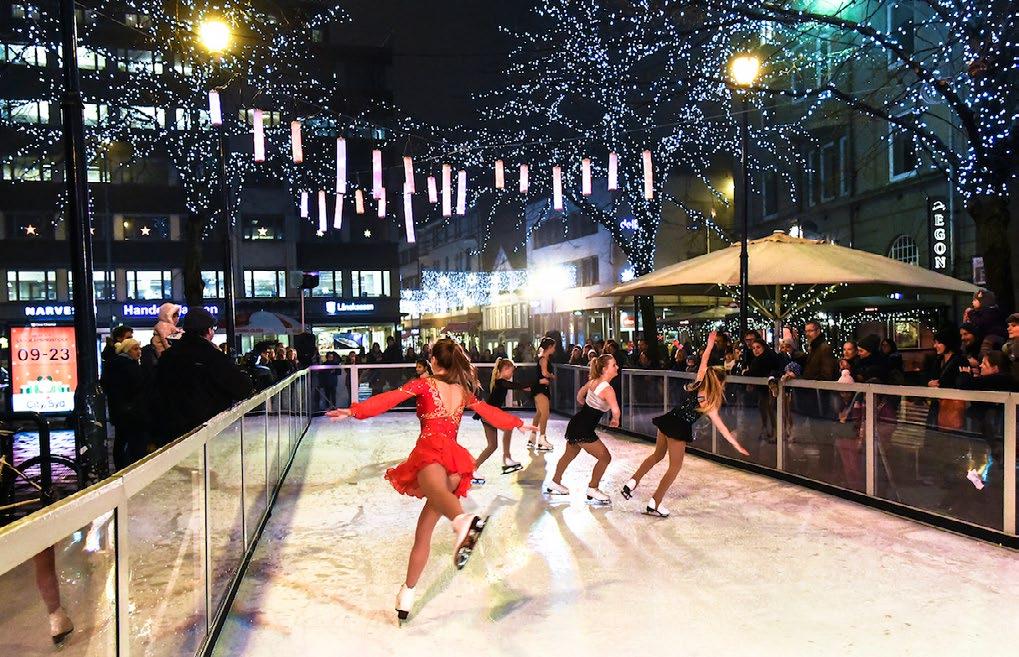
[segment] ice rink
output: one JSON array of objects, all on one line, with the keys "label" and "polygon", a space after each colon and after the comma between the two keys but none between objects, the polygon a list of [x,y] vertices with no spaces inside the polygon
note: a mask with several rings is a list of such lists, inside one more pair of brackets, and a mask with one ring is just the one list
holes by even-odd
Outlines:
[{"label": "ice rink", "polygon": [[[562,449],[565,420],[553,418],[548,433],[557,450],[548,456],[527,454],[523,434],[516,434],[514,456],[527,467],[516,474],[500,475],[498,454],[481,469],[489,484],[471,491],[468,506],[492,517],[473,560],[459,573],[451,563],[451,524],[440,521],[411,620],[400,628],[393,610],[421,501],[396,494],[381,475],[404,458],[416,440],[417,420],[412,414],[392,413],[365,422],[316,420],[305,437],[219,639],[216,656],[345,655],[573,655],[621,657],[635,655],[846,655],[1007,655],[1019,644],[1019,555],[1012,551],[938,530],[793,485],[690,457],[665,503],[674,516],[660,520],[639,513],[666,463],[655,467],[631,501],[623,501],[617,490],[651,448],[647,442],[603,433],[613,458],[602,487],[615,501],[611,508],[591,508],[582,495],[593,459],[582,454],[563,480],[575,492],[569,502],[551,505],[539,489]],[[460,441],[476,454],[485,442],[480,424],[465,418]]]}]

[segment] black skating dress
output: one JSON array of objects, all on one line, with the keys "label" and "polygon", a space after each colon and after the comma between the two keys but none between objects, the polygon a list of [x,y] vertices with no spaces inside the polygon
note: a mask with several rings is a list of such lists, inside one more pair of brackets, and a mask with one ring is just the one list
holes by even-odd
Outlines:
[{"label": "black skating dress", "polygon": [[680,403],[666,414],[652,418],[652,422],[667,438],[689,442],[693,442],[692,426],[702,415],[697,409],[700,403],[698,397],[701,382],[697,381],[682,388]]},{"label": "black skating dress", "polygon": [[543,372],[542,365],[540,361],[537,364],[537,373],[533,383],[530,386],[530,394],[532,398],[540,394],[542,394],[551,399],[550,386],[546,383],[540,383],[541,378],[547,378]]},{"label": "black skating dress", "polygon": [[[486,400],[488,404],[502,410],[507,410],[505,407],[507,395],[509,390],[521,390],[530,386],[526,383],[518,383],[511,380],[497,379]],[[481,421],[486,424],[479,414],[475,413],[473,419]]]},{"label": "black skating dress", "polygon": [[605,412],[610,410],[609,404],[600,396],[600,392],[611,385],[604,381],[594,388],[587,391],[584,404],[570,420],[565,431],[565,436],[568,443],[575,444],[591,443],[600,439],[594,431]]}]

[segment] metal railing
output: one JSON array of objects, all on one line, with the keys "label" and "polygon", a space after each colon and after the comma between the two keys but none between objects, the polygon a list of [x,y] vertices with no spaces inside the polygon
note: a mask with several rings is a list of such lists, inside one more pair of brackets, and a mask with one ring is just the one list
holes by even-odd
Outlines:
[{"label": "metal railing", "polygon": [[97,484],[0,529],[0,654],[21,655],[51,652],[47,608],[59,603],[76,627],[62,645],[63,655],[169,656],[194,655],[208,648],[275,499],[282,481],[311,418],[307,371],[301,371],[240,403],[153,454]]},{"label": "metal railing", "polygon": [[[764,378],[729,376],[726,381],[726,402],[720,412],[728,427],[736,433],[751,455],[738,455],[706,419],[696,423],[690,449],[753,464],[755,469],[782,474],[783,478],[808,481],[882,501],[882,505],[914,517],[928,514],[1011,537],[1016,537],[1016,431],[1019,412],[1019,394],[919,387],[798,380],[779,382],[774,395]],[[694,374],[682,372],[625,369],[614,382],[622,413],[620,429],[652,439],[658,431],[650,419],[670,409]],[[552,409],[565,413],[577,412],[576,392],[587,378],[587,367],[559,365],[552,390]]]},{"label": "metal railing", "polygon": [[[321,414],[331,408],[348,406],[357,401],[362,401],[371,395],[397,388],[408,380],[416,376],[414,363],[398,363],[393,364],[345,365],[316,365],[309,368],[309,384],[312,401],[313,414]],[[534,410],[533,400],[526,391],[511,391],[507,397],[507,408]],[[536,379],[536,364],[517,364],[513,380],[527,382]],[[493,363],[476,363],[480,384],[487,390],[492,375]],[[416,403],[411,399],[398,407],[413,409]]]}]

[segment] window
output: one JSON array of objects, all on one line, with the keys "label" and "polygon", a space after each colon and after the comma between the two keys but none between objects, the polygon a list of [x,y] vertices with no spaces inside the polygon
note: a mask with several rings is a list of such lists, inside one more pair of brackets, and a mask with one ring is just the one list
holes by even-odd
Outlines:
[{"label": "window", "polygon": [[322,29],[311,29],[311,38],[312,42],[317,43],[321,43],[324,39],[324,33]]},{"label": "window", "polygon": [[816,149],[809,151],[807,159],[807,170],[805,173],[807,193],[806,197],[808,205],[816,205],[820,200],[820,177],[818,169],[818,152]]},{"label": "window", "polygon": [[86,70],[104,70],[106,67],[106,57],[84,46],[77,47],[77,56],[79,68]]},{"label": "window", "polygon": [[319,285],[311,290],[311,296],[327,297],[343,295],[342,283],[343,275],[343,271],[319,271]]},{"label": "window", "polygon": [[77,25],[81,26],[84,25],[94,25],[96,15],[95,10],[89,9],[75,8],[75,18]]},{"label": "window", "polygon": [[244,240],[281,240],[285,239],[284,223],[284,215],[242,215],[242,236]]},{"label": "window", "polygon": [[[899,45],[907,57],[911,57],[915,51],[916,34],[913,3],[909,0],[905,0],[889,4],[886,8],[887,15],[888,33]],[[898,61],[897,57],[889,51],[889,63],[892,64]]]},{"label": "window", "polygon": [[33,182],[52,181],[54,176],[54,168],[52,162],[33,157],[13,157],[4,160],[0,169],[0,179],[21,182]]},{"label": "window", "polygon": [[12,214],[10,218],[11,239],[34,240],[50,240],[55,239],[55,230],[53,218],[40,214]]},{"label": "window", "polygon": [[154,129],[166,126],[165,109],[148,106],[131,106],[121,111],[125,123],[130,127],[142,129]]},{"label": "window", "polygon": [[96,158],[87,164],[87,181],[91,183],[106,183],[110,182],[110,176],[108,162],[104,154],[99,154]]},{"label": "window", "polygon": [[821,164],[820,171],[821,185],[821,199],[825,201],[833,199],[841,194],[845,186],[842,160],[842,149],[838,143],[831,142],[824,145],[820,150]]},{"label": "window", "polygon": [[201,275],[204,285],[203,294],[203,298],[210,299],[216,298],[220,299],[225,297],[223,279],[224,275],[222,271],[202,271]]},{"label": "window", "polygon": [[918,247],[914,239],[906,235],[899,235],[893,242],[888,252],[888,257],[895,260],[906,263],[919,266],[919,252]]},{"label": "window", "polygon": [[145,14],[139,13],[125,13],[125,24],[129,27],[143,29],[151,28],[152,24],[151,17]]},{"label": "window", "polygon": [[13,301],[37,301],[56,300],[56,271],[50,270],[48,271],[8,271],[8,300]]},{"label": "window", "polygon": [[170,239],[170,221],[168,216],[139,216],[131,217],[125,216],[122,221],[123,239],[127,241],[146,240],[155,240],[164,241]]},{"label": "window", "polygon": [[597,256],[592,256],[570,263],[575,271],[575,287],[587,287],[599,284],[599,265]]},{"label": "window", "polygon": [[27,65],[32,66],[45,67],[47,63],[47,52],[44,46],[36,45],[4,44],[0,44],[0,62],[5,62],[18,65]]},{"label": "window", "polygon": [[851,164],[849,154],[849,147],[848,136],[843,136],[838,140],[841,171],[839,190],[839,194],[843,196],[849,194],[850,188],[850,180]]},{"label": "window", "polygon": [[193,72],[193,67],[191,61],[186,60],[182,55],[178,54],[174,56],[173,67],[174,72],[180,75],[187,76],[191,76]]},{"label": "window", "polygon": [[895,181],[915,175],[918,163],[918,158],[913,135],[894,125],[889,123],[888,145],[889,149],[889,179]]},{"label": "window", "polygon": [[40,16],[38,8],[33,5],[21,2],[23,3],[13,3],[11,6],[11,17],[17,19],[23,19],[38,20]]},{"label": "window", "polygon": [[160,300],[172,298],[172,275],[170,271],[134,271],[126,271],[127,283],[127,298],[135,300]]},{"label": "window", "polygon": [[105,104],[95,103],[84,103],[84,111],[83,109],[84,122],[86,126],[96,126],[108,119],[109,111],[109,106]]},{"label": "window", "polygon": [[389,287],[389,271],[355,271],[351,273],[352,281],[352,294],[356,297],[370,297],[389,296],[390,292]]},{"label": "window", "polygon": [[[93,272],[95,296],[97,300],[104,301],[109,301],[115,299],[115,276],[113,272],[101,271],[98,270]],[[71,280],[69,277],[69,295],[71,292]]]},{"label": "window", "polygon": [[163,74],[163,63],[161,55],[148,50],[120,49],[118,52],[118,70],[133,73]]},{"label": "window", "polygon": [[[263,120],[263,125],[265,128],[280,125],[282,121],[282,113],[277,111],[262,110]],[[253,128],[254,122],[254,109],[241,109],[238,113],[238,119],[249,128]]]},{"label": "window", "polygon": [[763,216],[768,217],[778,214],[778,204],[779,176],[776,172],[770,171],[766,171],[763,176],[762,183],[762,196]]},{"label": "window", "polygon": [[286,296],[285,272],[280,270],[245,270],[244,275],[244,291],[246,297],[282,297]]},{"label": "window", "polygon": [[48,101],[39,100],[0,99],[0,118],[16,123],[49,124],[49,113],[50,105]]}]

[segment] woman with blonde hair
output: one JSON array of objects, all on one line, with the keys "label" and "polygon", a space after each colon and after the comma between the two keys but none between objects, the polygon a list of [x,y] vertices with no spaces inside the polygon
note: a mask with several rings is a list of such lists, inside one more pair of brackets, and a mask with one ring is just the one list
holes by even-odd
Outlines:
[{"label": "woman with blonde hair", "polygon": [[725,371],[707,366],[716,338],[716,332],[711,332],[701,358],[695,381],[685,387],[678,405],[666,414],[651,419],[658,429],[654,452],[646,458],[622,489],[621,494],[626,499],[630,499],[643,477],[668,454],[669,465],[651,498],[647,503],[645,514],[666,518],[670,513],[662,504],[664,496],[675,480],[682,466],[687,443],[693,441],[692,426],[702,415],[708,417],[722,436],[741,454],[745,456],[749,454],[725,425],[718,412],[724,401]]},{"label": "woman with blonde hair", "polygon": [[407,618],[413,605],[415,587],[428,560],[432,533],[440,517],[451,519],[455,538],[453,561],[458,570],[466,564],[487,521],[476,514],[464,512],[461,501],[470,487],[475,464],[469,452],[456,441],[464,409],[470,408],[495,427],[508,430],[515,428],[531,432],[535,427],[525,425],[521,419],[476,399],[474,392],[479,386],[476,371],[462,347],[451,339],[441,339],[432,347],[430,363],[433,374],[411,379],[397,389],[381,393],[350,407],[331,410],[325,414],[337,420],[348,418],[365,419],[381,414],[412,397],[416,397],[416,412],[421,424],[421,431],[415,446],[405,462],[386,471],[385,477],[399,493],[426,499],[418,519],[405,582],[397,597],[396,610],[400,621]]},{"label": "woman with blonde hair", "polygon": [[[510,390],[529,390],[529,384],[514,382],[512,378],[516,366],[511,359],[499,357],[494,365],[491,381],[489,386],[487,404],[500,409],[505,409],[507,394]],[[479,414],[475,413],[474,419],[482,421],[487,441],[486,447],[478,456],[475,461],[475,472],[479,469],[484,462],[494,453],[498,445],[498,428],[486,421]],[[523,466],[511,458],[510,445],[513,430],[504,430],[502,443],[503,453],[502,474],[509,474],[521,470]],[[486,480],[475,473],[472,484],[480,486],[485,484]]]},{"label": "woman with blonde hair", "polygon": [[612,500],[599,489],[601,478],[611,461],[611,454],[594,431],[605,412],[611,411],[610,427],[619,427],[620,412],[615,393],[609,382],[618,374],[618,366],[613,356],[605,354],[591,360],[589,380],[578,392],[577,399],[581,407],[568,423],[565,434],[567,442],[566,450],[557,465],[555,474],[544,492],[550,495],[568,495],[570,491],[561,482],[565,470],[582,450],[586,451],[597,459],[587,490],[587,500],[597,505],[608,505]]}]

